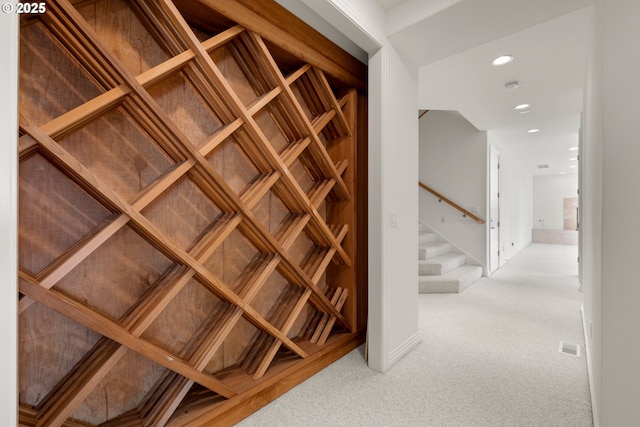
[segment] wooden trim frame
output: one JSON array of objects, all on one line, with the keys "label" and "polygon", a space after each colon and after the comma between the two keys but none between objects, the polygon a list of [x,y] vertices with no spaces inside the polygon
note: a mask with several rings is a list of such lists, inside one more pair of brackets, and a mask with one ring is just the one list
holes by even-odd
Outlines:
[{"label": "wooden trim frame", "polygon": [[20,425],[224,425],[236,422],[364,342],[367,314],[366,251],[366,67],[270,0],[177,1],[163,0],[47,1],[44,14],[21,20],[21,80],[18,158],[20,163],[19,246],[19,331]]}]

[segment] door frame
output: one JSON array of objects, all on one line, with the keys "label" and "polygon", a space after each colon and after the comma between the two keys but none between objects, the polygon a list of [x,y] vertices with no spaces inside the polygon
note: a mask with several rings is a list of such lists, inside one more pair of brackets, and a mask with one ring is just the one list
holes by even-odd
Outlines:
[{"label": "door frame", "polygon": [[[487,229],[488,261],[488,271],[490,275],[497,270],[501,265],[501,257],[503,254],[501,250],[500,215],[500,152],[492,145],[490,145],[489,156],[488,208],[488,225]],[[496,229],[497,235],[494,242],[492,236],[492,230]],[[497,191],[497,197],[493,197],[493,191]]]}]

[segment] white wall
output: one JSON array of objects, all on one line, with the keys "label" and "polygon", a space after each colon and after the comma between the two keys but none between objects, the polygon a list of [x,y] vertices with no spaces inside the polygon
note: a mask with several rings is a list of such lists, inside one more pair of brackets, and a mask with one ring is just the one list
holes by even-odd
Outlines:
[{"label": "white wall", "polygon": [[[457,112],[430,111],[419,120],[420,153],[419,174],[420,181],[477,216],[487,220],[487,164],[488,148],[486,132],[479,131]],[[460,212],[445,203],[439,203],[437,198],[424,190],[420,190],[419,219],[457,246],[480,265],[486,266],[486,225],[481,225],[468,218],[464,218]]]},{"label": "white wall", "polygon": [[637,185],[640,181],[640,129],[638,125],[640,90],[637,79],[640,68],[640,50],[630,46],[637,46],[640,39],[640,3],[636,0],[602,0],[604,32],[603,48],[603,125],[602,252],[602,383],[601,420],[603,426],[625,426],[638,425],[640,418],[639,392],[640,374],[640,309],[640,283],[636,261],[640,239],[638,216],[640,212],[640,191]]},{"label": "white wall", "polygon": [[531,229],[533,209],[533,176],[519,160],[509,151],[508,146],[504,141],[500,141],[492,132],[488,132],[488,138],[490,145],[495,146],[500,153],[500,238],[501,254],[500,261],[501,265],[514,257],[531,243]]},{"label": "white wall", "polygon": [[17,98],[18,30],[18,15],[2,14],[0,18],[0,53],[3,59],[0,65],[0,142],[0,204],[0,276],[0,324],[0,340],[3,344],[4,349],[0,358],[2,368],[0,372],[0,417],[7,426],[17,425],[17,315],[16,306],[17,286],[16,279],[17,257],[16,228],[17,218]]},{"label": "white wall", "polygon": [[640,312],[637,307],[640,299],[636,261],[640,231],[637,220],[640,209],[640,191],[635,184],[640,182],[640,152],[638,119],[640,111],[636,101],[640,95],[640,86],[628,83],[635,81],[640,70],[640,50],[629,48],[640,42],[640,3],[635,0],[597,0],[595,4],[595,27],[588,73],[585,119],[585,133],[581,157],[585,171],[582,182],[583,200],[583,274],[585,297],[584,311],[587,328],[589,363],[592,376],[595,410],[598,426],[636,426],[640,417],[640,406],[638,402],[638,385],[640,381],[640,364],[637,359],[640,348]]},{"label": "white wall", "polygon": [[[416,251],[417,245],[418,198],[417,189],[418,171],[417,70],[408,69],[386,38],[386,13],[376,3],[369,0],[299,0],[369,53],[369,284],[369,304],[368,333],[369,366],[380,371],[385,371],[418,344],[417,269]],[[392,213],[397,216],[399,226],[392,228],[390,222]]]},{"label": "white wall", "polygon": [[[417,197],[418,163],[417,76],[407,69],[393,47],[387,44],[370,58],[369,66],[369,252],[369,366],[384,372],[419,342],[417,296],[417,263],[415,251],[418,245],[417,237],[418,207]],[[391,227],[391,215],[397,217],[397,227]]]},{"label": "white wall", "polygon": [[564,198],[577,198],[578,181],[577,174],[567,174],[565,175],[538,175],[533,178],[533,219],[532,228],[537,228],[553,230],[564,230]]},{"label": "white wall", "polygon": [[604,426],[600,421],[600,411],[602,395],[602,297],[601,247],[602,239],[602,195],[603,117],[602,8],[598,1],[594,8],[594,24],[589,47],[584,99],[584,107],[582,129],[583,136],[580,147],[580,156],[581,192],[580,196],[581,214],[581,254],[580,267],[581,285],[584,293],[583,310],[583,317],[594,421],[595,427]]}]

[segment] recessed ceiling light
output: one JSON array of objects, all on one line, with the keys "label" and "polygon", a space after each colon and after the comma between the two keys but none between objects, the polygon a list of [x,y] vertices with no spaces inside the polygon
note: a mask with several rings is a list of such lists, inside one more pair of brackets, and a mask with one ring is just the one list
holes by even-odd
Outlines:
[{"label": "recessed ceiling light", "polygon": [[569,158],[570,161],[577,161],[578,160],[577,156],[576,158]]},{"label": "recessed ceiling light", "polygon": [[576,151],[580,148],[578,147],[572,147],[568,149],[571,151]]},{"label": "recessed ceiling light", "polygon": [[576,168],[578,166],[574,165],[571,165],[568,167],[572,168]]},{"label": "recessed ceiling light", "polygon": [[522,110],[526,109],[530,107],[530,104],[526,104],[520,104],[515,106],[514,109],[517,110]]},{"label": "recessed ceiling light", "polygon": [[502,55],[492,60],[492,65],[497,66],[499,66],[504,65],[513,61],[514,57],[511,55]]},{"label": "recessed ceiling light", "polygon": [[539,132],[539,129],[532,129],[528,130],[528,133],[535,133]]},{"label": "recessed ceiling light", "polygon": [[529,110],[523,110],[518,112],[521,114],[527,114],[531,111]]}]

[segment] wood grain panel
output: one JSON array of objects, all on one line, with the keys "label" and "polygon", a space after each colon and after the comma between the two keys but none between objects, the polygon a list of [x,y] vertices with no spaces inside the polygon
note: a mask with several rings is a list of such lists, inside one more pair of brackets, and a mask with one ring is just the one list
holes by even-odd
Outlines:
[{"label": "wood grain panel", "polygon": [[93,199],[75,183],[40,155],[36,154],[21,162],[19,172],[19,265],[35,275],[69,249],[86,234],[108,217],[109,211]]},{"label": "wood grain panel", "polygon": [[135,14],[130,2],[123,0],[93,1],[77,8],[84,19],[94,32],[96,36],[104,45],[112,53],[122,62],[133,75],[138,75],[168,59],[168,54],[163,51],[158,43],[147,30]]},{"label": "wood grain panel", "polygon": [[174,163],[153,142],[150,136],[140,130],[131,117],[126,113],[121,106],[107,112],[59,141],[61,146],[67,150],[122,197],[128,200],[145,188]]},{"label": "wood grain panel", "polygon": [[219,122],[203,103],[200,97],[196,94],[187,80],[183,73],[175,73],[153,86],[148,88],[148,91],[168,116],[173,121],[195,146],[200,146],[206,138],[210,136],[222,126]]},{"label": "wood grain panel", "polygon": [[30,73],[20,73],[19,111],[35,124],[42,125],[99,95],[102,91],[99,86],[86,73],[73,58],[68,55],[42,23],[37,21],[23,26],[20,35],[20,61],[22,69],[28,69]]},{"label": "wood grain panel", "polygon": [[131,351],[125,351],[124,356],[119,361],[93,390],[91,394],[72,413],[70,417],[81,420],[92,419],[95,424],[106,422],[119,415],[135,408],[137,404],[148,392],[157,380],[167,369]]},{"label": "wood grain panel", "polygon": [[[57,383],[91,348],[99,339],[100,335],[62,315],[41,305],[35,304],[19,317],[19,360],[18,375],[19,393],[21,401],[36,405],[40,403]],[[65,331],[60,335],[58,331]]]}]

